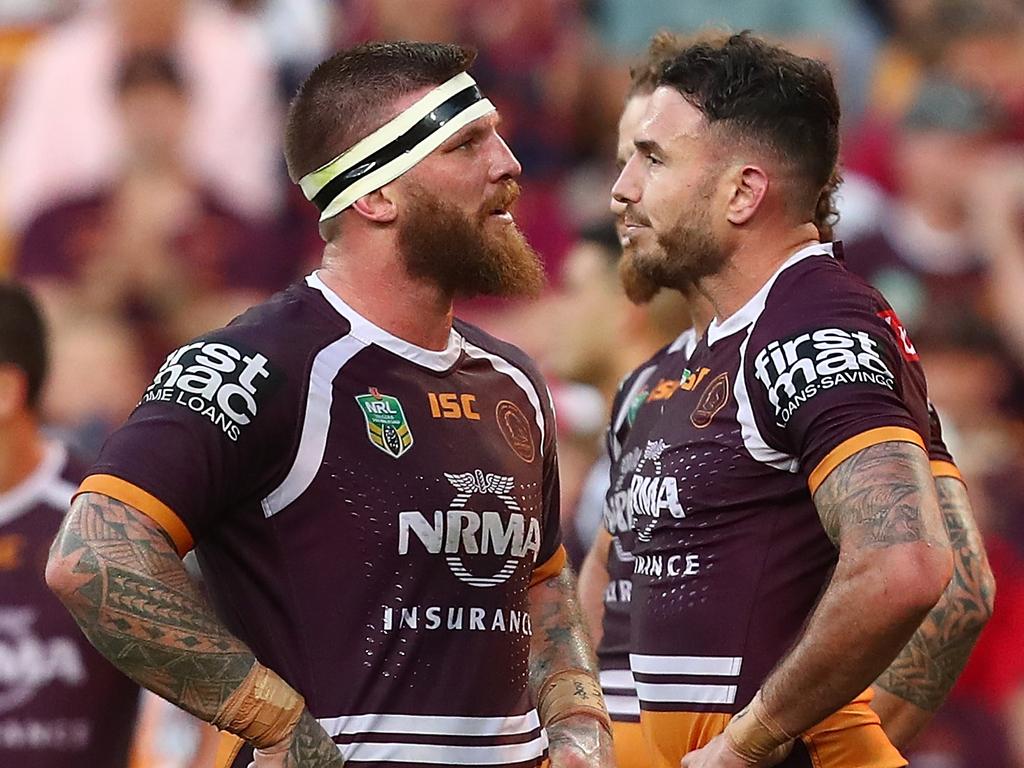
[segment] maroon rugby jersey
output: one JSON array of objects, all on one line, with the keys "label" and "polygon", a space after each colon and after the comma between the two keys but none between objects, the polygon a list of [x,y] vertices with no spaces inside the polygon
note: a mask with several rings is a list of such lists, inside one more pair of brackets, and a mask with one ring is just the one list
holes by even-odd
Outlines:
[{"label": "maroon rugby jersey", "polygon": [[0,495],[0,707],[0,766],[15,768],[65,768],[69,766],[124,768],[128,763],[129,747],[137,712],[139,688],[115,668],[92,647],[71,616],[45,584],[44,573],[48,551],[83,471],[59,443],[49,443],[40,466],[18,486]]},{"label": "maroon rugby jersey", "polygon": [[630,636],[630,607],[633,567],[633,518],[629,503],[629,480],[637,462],[635,453],[623,455],[622,446],[640,408],[656,389],[660,394],[668,391],[664,382],[652,381],[652,376],[661,362],[669,361],[682,368],[696,345],[697,338],[694,329],[687,329],[671,344],[663,348],[627,376],[621,383],[613,401],[609,426],[606,432],[606,448],[610,464],[609,479],[603,510],[603,523],[611,538],[606,565],[609,581],[605,592],[601,642],[597,650],[602,688],[610,715],[617,722],[640,722],[640,708],[629,664]]},{"label": "maroon rugby jersey", "polygon": [[[858,450],[882,441],[900,440],[926,447],[932,430],[924,376],[913,345],[882,296],[828,255],[832,246],[815,244],[792,255],[748,303],[723,323],[713,322],[685,366],[700,383],[643,406],[621,450],[638,458],[628,491],[635,527],[631,666],[641,704],[643,728],[660,764],[677,766],[680,758],[721,731],[730,716],[746,705],[774,666],[791,648],[829,578],[838,553],[821,526],[811,495],[832,469]],[[886,739],[864,697],[809,733],[785,765],[808,765],[808,751],[816,753],[822,766],[847,765],[839,755],[859,754],[859,765],[881,768],[906,764]],[[680,378],[682,364],[670,358],[662,362],[651,380]]]},{"label": "maroon rugby jersey", "polygon": [[546,386],[523,353],[457,321],[445,351],[428,351],[401,340],[356,314],[314,274],[225,327],[171,353],[125,426],[110,438],[82,488],[115,496],[151,515],[171,533],[182,552],[194,545],[209,589],[224,621],[267,664],[303,694],[311,712],[338,742],[347,762],[392,766],[410,762],[445,765],[538,765],[547,743],[527,692],[529,640],[528,585],[562,568],[554,421]]}]

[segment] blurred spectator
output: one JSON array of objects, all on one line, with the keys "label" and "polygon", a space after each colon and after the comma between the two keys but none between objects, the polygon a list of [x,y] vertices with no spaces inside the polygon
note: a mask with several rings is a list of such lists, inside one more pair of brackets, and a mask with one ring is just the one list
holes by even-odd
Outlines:
[{"label": "blurred spectator", "polygon": [[[107,312],[133,322],[147,333],[145,340],[155,346],[155,357],[162,358],[166,349],[204,329],[209,320],[227,321],[240,308],[287,283],[296,268],[272,248],[273,239],[235,215],[192,175],[181,158],[181,138],[187,123],[189,104],[185,84],[172,59],[161,54],[137,53],[126,59],[116,80],[117,105],[125,126],[125,153],[118,176],[103,188],[81,197],[68,199],[40,213],[27,227],[15,267],[22,277],[50,284],[50,290],[66,290],[90,310]],[[212,303],[228,316],[212,317],[202,309]]]},{"label": "blurred spectator", "polygon": [[[978,325],[984,315],[984,263],[969,230],[965,169],[972,169],[994,144],[995,119],[980,95],[944,81],[930,81],[922,86],[916,99],[903,118],[894,151],[898,197],[872,209],[873,227],[855,226],[858,237],[845,241],[847,265],[881,290],[912,332],[926,323],[934,333],[950,332],[964,325]],[[845,236],[842,217],[838,229]]]},{"label": "blurred spectator", "polygon": [[73,619],[45,585],[44,572],[48,550],[85,467],[70,456],[64,444],[45,438],[40,431],[39,403],[47,368],[46,333],[38,310],[25,290],[0,282],[0,566],[4,587],[0,598],[0,765],[23,768],[63,768],[70,765],[121,768],[126,767],[140,689],[106,661],[90,644]]},{"label": "blurred spectator", "polygon": [[856,115],[862,110],[879,33],[870,16],[856,0],[777,0],[770,2],[755,0],[734,0],[728,3],[717,0],[598,0],[594,3],[602,39],[614,50],[623,53],[641,50],[653,32],[663,28],[681,32],[694,32],[711,27],[727,28],[733,31],[748,29],[786,41],[791,48],[829,61],[835,70],[845,116]]},{"label": "blurred spectator", "polygon": [[0,136],[0,219],[17,234],[42,210],[70,194],[86,194],[112,178],[124,147],[125,129],[116,107],[114,86],[121,59],[138,50],[164,50],[179,61],[189,86],[191,108],[185,138],[185,159],[197,175],[242,215],[262,216],[276,209],[279,195],[280,163],[278,152],[279,118],[271,62],[254,21],[211,0],[104,0],[97,8],[87,8],[40,40],[29,54],[14,84]]},{"label": "blurred spectator", "polygon": [[997,328],[1020,368],[1024,369],[1024,265],[1024,148],[1015,151],[1003,150],[991,154],[977,167],[968,186],[970,194],[968,202],[972,232],[987,269],[988,283],[988,296]]}]

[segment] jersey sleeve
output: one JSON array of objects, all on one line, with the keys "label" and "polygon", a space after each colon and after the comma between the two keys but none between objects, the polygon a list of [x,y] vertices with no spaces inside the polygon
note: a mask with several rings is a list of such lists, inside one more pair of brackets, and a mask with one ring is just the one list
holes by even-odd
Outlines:
[{"label": "jersey sleeve", "polygon": [[952,477],[964,481],[953,457],[944,440],[942,424],[937,409],[929,400],[928,404],[929,430],[928,452],[933,476],[938,477]]},{"label": "jersey sleeve", "polygon": [[553,405],[550,393],[546,386],[541,389],[543,420],[545,425],[541,458],[543,462],[542,489],[542,524],[541,545],[530,581],[531,586],[559,573],[565,565],[567,556],[562,540],[560,524],[560,489],[557,450],[556,426]]},{"label": "jersey sleeve", "polygon": [[127,421],[106,442],[78,492],[98,492],[127,503],[154,519],[172,538],[180,554],[187,552],[232,506],[256,493],[281,455],[280,447],[289,441],[284,372],[273,357],[225,330],[180,347],[168,356]]},{"label": "jersey sleeve", "polygon": [[834,285],[835,275],[827,275],[810,299],[806,288],[791,300],[776,301],[772,313],[765,312],[752,329],[744,362],[744,374],[757,427],[769,446],[796,460],[813,494],[828,475],[847,458],[868,446],[887,441],[909,441],[927,450],[929,433],[926,387],[917,354],[895,316],[877,293],[869,292],[867,287]]}]

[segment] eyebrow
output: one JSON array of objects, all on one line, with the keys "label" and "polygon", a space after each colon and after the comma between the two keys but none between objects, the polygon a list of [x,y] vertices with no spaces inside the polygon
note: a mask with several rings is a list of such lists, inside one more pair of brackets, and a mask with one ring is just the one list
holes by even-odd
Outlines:
[{"label": "eyebrow", "polygon": [[[485,134],[492,128],[496,130],[501,122],[501,117],[496,112],[489,115],[485,115],[471,122],[454,134],[441,146],[456,146],[475,136],[481,136]],[[492,117],[492,120],[487,120],[488,117]]]},{"label": "eyebrow", "polygon": [[664,149],[656,141],[647,139],[635,139],[633,143],[636,149],[641,152],[647,154],[655,153],[662,154]]}]

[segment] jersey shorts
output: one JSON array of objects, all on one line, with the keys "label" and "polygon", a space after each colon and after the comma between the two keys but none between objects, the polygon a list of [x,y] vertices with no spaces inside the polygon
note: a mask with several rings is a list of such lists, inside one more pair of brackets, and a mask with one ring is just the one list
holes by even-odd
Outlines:
[{"label": "jersey shorts", "polygon": [[167,530],[182,553],[194,547],[212,599],[224,623],[305,698],[307,706],[352,765],[540,765],[547,740],[527,691],[531,623],[527,598],[530,585],[559,572],[565,559],[560,540],[555,426],[548,391],[533,365],[520,351],[456,320],[445,350],[423,350],[384,331],[353,310],[315,274],[220,329],[182,347],[169,356],[126,424],[110,438],[80,490],[103,493],[140,509]]},{"label": "jersey shorts", "polygon": [[[828,245],[813,245],[792,255],[746,305],[722,323],[713,322],[686,363],[665,358],[650,380],[697,382],[645,400],[623,445],[621,462],[634,467],[627,486],[634,531],[630,663],[640,704],[642,727],[658,766],[677,766],[684,754],[709,742],[749,700],[796,641],[837,560],[838,553],[821,526],[812,495],[835,467],[859,450],[886,441],[910,442],[929,452],[934,468],[956,471],[946,451],[930,444],[938,423],[928,402],[924,376],[917,353],[898,318],[878,292],[845,270]],[[898,768],[906,762],[886,738],[871,708],[869,691],[802,737],[785,766]]]}]

